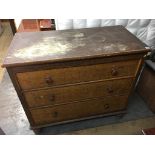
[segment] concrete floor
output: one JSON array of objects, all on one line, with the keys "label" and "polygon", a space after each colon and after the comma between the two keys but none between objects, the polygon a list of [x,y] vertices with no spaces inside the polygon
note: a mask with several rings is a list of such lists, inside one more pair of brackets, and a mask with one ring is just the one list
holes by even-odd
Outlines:
[{"label": "concrete floor", "polygon": [[141,129],[150,128],[155,127],[155,118],[154,116],[152,117],[141,119],[136,120],[132,121],[129,121],[121,123],[114,124],[102,126],[94,128],[87,129],[76,131],[69,132],[66,134],[75,135],[94,135],[92,134],[99,135],[104,135],[102,134],[107,135],[140,135],[142,134]]},{"label": "concrete floor", "polygon": [[1,82],[4,72],[5,69],[1,67],[2,63],[4,58],[7,53],[7,50],[10,44],[13,37],[12,31],[10,26],[9,22],[2,22],[3,31],[1,35],[0,36],[0,82]]},{"label": "concrete floor", "polygon": [[[29,124],[24,112],[21,106],[19,101],[17,102],[18,98],[15,92],[11,94],[10,92],[12,92],[13,87],[10,86],[9,89],[4,85],[2,85],[2,92],[0,92],[4,96],[6,96],[9,92],[10,94],[8,97],[1,98],[0,101],[0,126],[4,131],[7,134],[26,134],[24,135],[31,134],[35,134],[29,128]],[[96,127],[84,129],[76,131],[65,132],[61,134],[112,134],[142,134],[140,129],[146,128],[150,128],[155,127],[155,116],[150,116],[152,117],[143,118],[141,119],[128,121],[120,123],[115,123],[107,125],[103,125]],[[2,63],[2,61],[5,55],[6,55],[7,49],[12,39],[12,33],[10,28],[9,23],[3,23],[4,31],[2,35],[0,37],[0,66]],[[3,78],[4,70],[5,69],[0,68],[0,80]]]}]

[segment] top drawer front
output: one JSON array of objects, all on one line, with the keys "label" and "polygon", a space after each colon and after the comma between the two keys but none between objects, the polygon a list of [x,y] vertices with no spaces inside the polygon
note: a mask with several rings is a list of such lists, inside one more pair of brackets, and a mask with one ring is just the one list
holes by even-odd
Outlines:
[{"label": "top drawer front", "polygon": [[126,61],[109,63],[92,65],[87,66],[83,66],[64,68],[47,70],[35,71],[29,72],[17,73],[17,78],[22,89],[25,90],[37,88],[48,87],[59,85],[76,83],[80,82],[93,81],[97,80],[114,78],[126,76],[135,76],[136,71],[138,63],[138,60],[129,60],[131,61]]}]

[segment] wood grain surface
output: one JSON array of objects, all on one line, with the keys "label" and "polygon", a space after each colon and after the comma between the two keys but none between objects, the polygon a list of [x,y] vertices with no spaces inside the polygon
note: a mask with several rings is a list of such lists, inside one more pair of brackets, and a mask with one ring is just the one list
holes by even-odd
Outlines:
[{"label": "wood grain surface", "polygon": [[39,128],[55,124],[62,124],[60,123],[80,120],[102,116],[121,114],[126,110],[129,95],[133,89],[141,67],[143,57],[150,49],[144,47],[146,46],[142,42],[121,26],[111,26],[113,27],[93,28],[71,30],[67,30],[47,32],[38,32],[20,33],[16,34],[13,41],[10,46],[8,54],[4,62],[3,66],[6,67],[28,118],[32,128]]},{"label": "wood grain surface", "polygon": [[56,88],[52,88],[43,90],[39,90],[35,91],[25,92],[24,95],[29,106],[30,107],[48,106],[49,105],[62,104],[70,102],[79,101],[92,98],[105,97],[109,96],[116,95],[128,94],[133,82],[133,79],[135,78],[130,78],[128,79],[123,79],[107,81],[87,83],[88,84],[82,84],[64,87]]},{"label": "wood grain surface", "polygon": [[39,32],[29,32],[17,33],[14,38],[11,44],[9,49],[8,54],[4,60],[3,67],[10,66],[14,66],[36,64],[40,63],[40,64],[52,62],[56,62],[72,60],[76,60],[89,58],[102,57],[106,57],[118,55],[135,54],[137,53],[151,51],[141,41],[128,31],[122,26],[107,26],[109,27],[93,28],[78,29],[70,30],[49,31]]},{"label": "wood grain surface", "polygon": [[75,104],[70,104],[58,106],[43,108],[35,109],[31,110],[32,116],[35,123],[37,125],[52,123],[57,122],[74,119],[96,115],[104,114],[105,113],[117,111],[126,109],[127,100],[128,96],[127,95],[125,96],[116,96],[104,98],[92,99],[84,101],[73,103]]},{"label": "wood grain surface", "polygon": [[131,60],[127,61],[116,62],[101,64],[85,66],[74,67],[62,68],[58,69],[44,70],[31,72],[27,72],[17,73],[17,75],[18,81],[21,87],[21,89],[26,90],[37,88],[48,87],[60,85],[77,83],[80,82],[92,81],[99,80],[115,78],[132,76],[133,77],[135,76],[138,65],[139,60]]}]

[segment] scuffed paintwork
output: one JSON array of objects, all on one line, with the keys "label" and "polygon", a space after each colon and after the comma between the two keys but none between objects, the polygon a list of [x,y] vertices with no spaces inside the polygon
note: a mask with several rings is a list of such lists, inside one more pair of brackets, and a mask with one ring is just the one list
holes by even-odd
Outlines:
[{"label": "scuffed paintwork", "polygon": [[85,43],[83,42],[83,38],[80,37],[83,37],[82,33],[78,33],[80,34],[76,34],[76,38],[75,35],[71,42],[67,41],[68,40],[63,40],[59,37],[60,38],[49,37],[43,38],[43,40],[42,41],[25,48],[16,50],[16,53],[13,55],[16,57],[24,59],[32,59],[38,57],[47,56],[51,56],[57,54],[57,55],[61,55],[65,54],[70,51],[74,48],[85,46]]},{"label": "scuffed paintwork", "polygon": [[94,42],[91,41],[97,38],[98,42],[95,42],[100,46],[93,50],[95,51],[110,52],[115,52],[124,51],[128,49],[129,48],[125,45],[120,43],[115,43],[115,44],[108,42],[106,42],[106,38],[103,33],[98,33],[90,35],[88,38],[83,34],[85,33],[73,33],[72,31],[72,35],[67,33],[62,35],[70,35],[70,40],[60,38],[62,37],[60,36],[55,36],[45,37],[43,38],[38,42],[26,47],[21,49],[17,49],[14,55],[14,57],[24,59],[33,59],[38,57],[49,56],[55,56],[64,55],[71,51],[75,51],[73,49],[77,48],[78,47],[84,47],[87,43],[90,47],[93,46],[94,46]]},{"label": "scuffed paintwork", "polygon": [[74,36],[75,38],[84,37],[84,34],[82,33],[76,33]]},{"label": "scuffed paintwork", "polygon": [[128,49],[128,46],[125,45],[120,43],[113,44],[111,43],[105,43],[104,46],[100,47],[101,48],[96,48],[95,51],[99,51],[112,52],[117,52],[124,51]]}]

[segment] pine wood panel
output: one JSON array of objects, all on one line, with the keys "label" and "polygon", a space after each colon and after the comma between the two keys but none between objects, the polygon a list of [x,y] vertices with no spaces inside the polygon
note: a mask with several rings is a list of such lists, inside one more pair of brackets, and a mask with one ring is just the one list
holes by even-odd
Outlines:
[{"label": "pine wood panel", "polygon": [[95,82],[84,84],[69,86],[67,87],[53,88],[42,90],[26,92],[24,94],[25,97],[29,106],[30,107],[45,106],[50,105],[61,104],[69,102],[78,101],[91,98],[104,97],[114,95],[128,94],[131,87],[132,86],[133,78],[129,78],[131,79],[124,79],[112,81],[108,81],[104,82],[105,81],[97,82],[98,83]]},{"label": "pine wood panel", "polygon": [[139,60],[128,60],[130,61],[115,62],[111,63],[99,64],[95,65],[83,66],[67,68],[56,69],[48,70],[37,71],[31,72],[17,73],[17,77],[20,85],[22,89],[26,90],[29,89],[37,88],[48,87],[59,85],[75,83],[88,81],[92,81],[105,79],[109,79],[118,77],[131,76],[135,77],[137,67]]},{"label": "pine wood panel", "polygon": [[50,107],[40,109],[35,109],[31,110],[32,116],[35,123],[37,125],[45,124],[50,123],[59,122],[67,120],[75,119],[85,117],[89,117],[95,115],[103,114],[105,113],[117,111],[126,109],[126,104],[128,96],[127,95],[125,96],[116,96],[104,98],[93,99],[85,101],[77,102],[73,104],[69,104],[65,105]]}]

